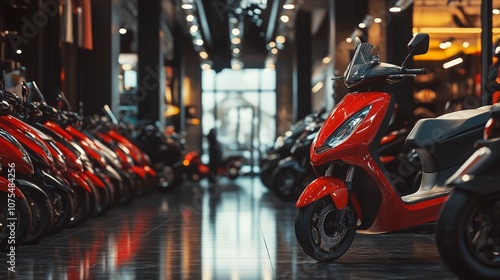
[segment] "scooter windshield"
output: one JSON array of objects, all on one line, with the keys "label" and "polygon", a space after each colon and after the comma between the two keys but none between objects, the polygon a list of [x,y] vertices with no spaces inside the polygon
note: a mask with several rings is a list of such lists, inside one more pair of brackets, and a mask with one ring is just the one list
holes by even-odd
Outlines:
[{"label": "scooter windshield", "polygon": [[345,84],[349,86],[358,82],[362,80],[366,74],[371,70],[373,66],[377,65],[379,61],[378,53],[374,45],[369,43],[363,43],[358,45],[352,59],[347,68],[344,74],[344,80]]}]

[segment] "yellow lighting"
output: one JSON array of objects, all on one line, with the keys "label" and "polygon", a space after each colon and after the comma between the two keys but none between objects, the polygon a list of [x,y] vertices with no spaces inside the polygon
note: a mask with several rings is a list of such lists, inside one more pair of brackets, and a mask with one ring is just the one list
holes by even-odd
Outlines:
[{"label": "yellow lighting", "polygon": [[232,34],[235,36],[239,36],[240,34],[240,30],[237,28],[233,28],[232,30]]},{"label": "yellow lighting", "polygon": [[284,44],[286,42],[286,38],[283,36],[281,35],[276,37],[276,42],[282,44]]},{"label": "yellow lighting", "polygon": [[327,64],[331,62],[331,58],[328,56],[327,56],[323,58],[322,61],[324,64]]},{"label": "yellow lighting", "polygon": [[272,41],[270,42],[269,43],[269,47],[272,48],[276,47],[276,43]]},{"label": "yellow lighting", "polygon": [[374,22],[377,23],[381,23],[382,21],[382,19],[377,17],[378,18],[374,18]]},{"label": "yellow lighting", "polygon": [[233,53],[238,54],[240,53],[240,49],[238,48],[234,48],[233,51]]},{"label": "yellow lighting", "polygon": [[348,43],[352,43],[352,38],[348,37],[350,38],[346,38],[346,42]]},{"label": "yellow lighting", "polygon": [[128,70],[132,70],[133,68],[134,67],[130,64],[123,64],[122,67],[122,69],[126,71]]},{"label": "yellow lighting", "polygon": [[189,166],[190,162],[189,160],[184,160],[183,163],[184,166]]},{"label": "yellow lighting", "polygon": [[203,63],[201,66],[202,70],[207,71],[211,70],[211,65],[207,63]]},{"label": "yellow lighting", "polygon": [[273,54],[277,54],[278,53],[278,49],[277,48],[273,48],[272,50],[271,48],[271,53]]},{"label": "yellow lighting", "polygon": [[231,68],[234,70],[241,70],[242,67],[241,66],[239,63],[235,63],[231,65]]},{"label": "yellow lighting", "polygon": [[193,5],[191,4],[182,4],[182,9],[187,10],[189,10],[193,8]]},{"label": "yellow lighting", "polygon": [[207,59],[208,57],[208,53],[205,51],[201,51],[199,54],[199,56],[203,59]]},{"label": "yellow lighting", "polygon": [[282,15],[280,18],[281,21],[285,23],[287,23],[289,21],[289,17],[286,15]]},{"label": "yellow lighting", "polygon": [[366,28],[366,24],[362,22],[358,24],[358,27],[364,29],[362,28]]},{"label": "yellow lighting", "polygon": [[463,42],[462,46],[464,47],[462,48],[468,48],[470,46],[469,42]]},{"label": "yellow lighting", "polygon": [[287,10],[291,10],[295,9],[295,5],[293,4],[284,4],[283,7],[283,9]]},{"label": "yellow lighting", "polygon": [[[413,33],[444,34],[480,34],[481,32],[481,28],[472,27],[470,28],[448,27],[422,27],[418,28],[413,28]],[[492,31],[494,33],[500,33],[500,28],[493,28]]]},{"label": "yellow lighting", "polygon": [[202,39],[198,39],[195,41],[196,45],[201,46],[205,43],[204,42]]},{"label": "yellow lighting", "polygon": [[493,9],[492,12],[493,14],[498,15],[500,14],[500,9]]},{"label": "yellow lighting", "polygon": [[188,15],[187,14],[186,19],[188,22],[192,22],[194,19],[195,18],[194,15]]},{"label": "yellow lighting", "polygon": [[241,39],[239,37],[235,37],[231,39],[231,42],[234,44],[240,44],[241,43]]},{"label": "yellow lighting", "polygon": [[323,82],[319,81],[321,82],[316,83],[312,89],[312,93],[316,93],[323,88],[324,85]]}]

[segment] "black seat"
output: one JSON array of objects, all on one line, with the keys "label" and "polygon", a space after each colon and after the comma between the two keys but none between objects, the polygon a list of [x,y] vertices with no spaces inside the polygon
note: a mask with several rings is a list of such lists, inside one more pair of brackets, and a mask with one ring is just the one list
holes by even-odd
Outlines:
[{"label": "black seat", "polygon": [[407,148],[416,148],[428,146],[472,130],[480,127],[484,127],[485,124],[490,117],[490,113],[491,105],[487,105],[476,109],[465,110],[449,113],[436,118],[431,118],[419,120],[408,136],[405,143]]}]

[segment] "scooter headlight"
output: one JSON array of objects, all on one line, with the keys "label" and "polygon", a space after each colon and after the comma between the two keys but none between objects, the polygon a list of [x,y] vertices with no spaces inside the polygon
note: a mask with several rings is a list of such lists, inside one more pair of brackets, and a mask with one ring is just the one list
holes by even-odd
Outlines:
[{"label": "scooter headlight", "polygon": [[347,140],[358,127],[366,116],[367,116],[371,108],[371,105],[369,105],[351,117],[345,122],[327,138],[324,144],[316,152],[321,153],[335,147]]}]

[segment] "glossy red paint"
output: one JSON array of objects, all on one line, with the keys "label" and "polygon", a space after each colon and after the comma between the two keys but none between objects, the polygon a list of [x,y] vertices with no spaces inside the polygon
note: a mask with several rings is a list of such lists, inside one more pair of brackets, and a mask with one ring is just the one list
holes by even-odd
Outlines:
[{"label": "glossy red paint", "polygon": [[0,117],[0,127],[4,129],[25,146],[26,148],[31,150],[37,154],[50,168],[55,169],[54,160],[51,155],[49,150],[43,139],[39,136],[31,126],[16,118],[9,115],[5,115]]},{"label": "glossy red paint", "polygon": [[83,174],[84,173],[72,172],[67,172],[63,174],[64,177],[71,182],[84,189],[88,192],[90,193],[91,192],[91,188],[90,187],[83,177],[79,174]]},{"label": "glossy red paint", "polygon": [[44,127],[45,126],[61,136],[62,137],[67,141],[69,141],[73,140],[73,136],[70,134],[59,125],[58,124],[51,121],[47,121],[44,123]]},{"label": "glossy red paint", "polygon": [[29,156],[24,149],[19,143],[13,143],[4,137],[0,137],[0,157],[2,166],[8,169],[8,164],[11,163],[15,164],[16,172],[21,174],[30,175],[34,173],[34,168],[29,158]]},{"label": "glossy red paint", "polygon": [[7,194],[13,193],[15,197],[22,199],[26,199],[24,195],[20,190],[19,188],[18,188],[12,183],[7,179],[3,177],[0,177],[0,192],[9,193]]},{"label": "glossy red paint", "polygon": [[56,142],[56,145],[63,154],[64,155],[67,166],[68,167],[74,170],[79,171],[83,171],[83,166],[82,162],[78,159],[76,155],[63,144],[59,142]]},{"label": "glossy red paint", "polygon": [[319,177],[309,184],[297,201],[295,206],[299,208],[307,205],[328,195],[330,195],[337,209],[343,209],[347,206],[349,194],[344,182],[344,181],[337,178],[331,177]]},{"label": "glossy red paint", "polygon": [[134,166],[131,168],[132,172],[133,172],[138,175],[143,179],[147,178],[146,177],[146,170],[145,172],[144,168],[138,166]]},{"label": "glossy red paint", "polygon": [[90,171],[88,170],[82,173],[97,187],[101,188],[105,188],[105,185],[103,181],[102,183],[102,180]]}]

